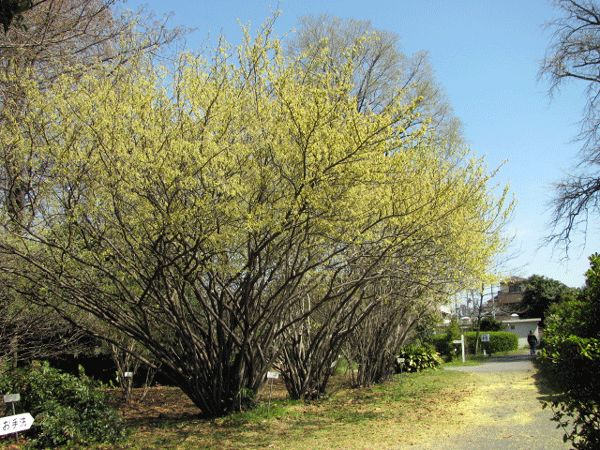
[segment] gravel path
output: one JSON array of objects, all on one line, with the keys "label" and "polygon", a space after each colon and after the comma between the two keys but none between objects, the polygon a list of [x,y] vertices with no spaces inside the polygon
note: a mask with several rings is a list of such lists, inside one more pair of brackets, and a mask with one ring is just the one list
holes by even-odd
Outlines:
[{"label": "gravel path", "polygon": [[528,354],[494,358],[479,366],[457,367],[450,369],[473,373],[474,390],[472,394],[452,411],[452,425],[445,428],[442,436],[433,436],[429,439],[402,448],[409,448],[413,450],[564,450],[571,448],[569,444],[562,441],[563,432],[556,428],[556,423],[550,420],[552,413],[550,409],[542,410],[542,401],[548,393],[537,379],[535,369]]}]

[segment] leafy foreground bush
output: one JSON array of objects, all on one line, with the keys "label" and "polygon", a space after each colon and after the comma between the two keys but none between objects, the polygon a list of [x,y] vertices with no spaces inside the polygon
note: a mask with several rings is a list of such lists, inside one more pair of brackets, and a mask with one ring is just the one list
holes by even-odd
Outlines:
[{"label": "leafy foreground bush", "polygon": [[597,375],[600,371],[600,255],[595,254],[590,257],[591,267],[586,274],[586,285],[579,299],[563,302],[552,306],[546,321],[546,327],[544,333],[544,347],[542,353],[542,363],[550,373],[561,394],[553,397],[550,403],[554,412],[553,419],[565,430],[564,441],[570,440],[574,448],[580,450],[595,450],[600,448],[600,379]]},{"label": "leafy foreground bush", "polygon": [[[394,364],[395,373],[400,373],[401,369],[405,372],[420,372],[426,369],[439,367],[443,361],[435,349],[431,346],[406,346],[401,349]],[[405,359],[404,363],[398,363],[397,358],[403,358]]]},{"label": "leafy foreground bush", "polygon": [[34,416],[34,424],[27,433],[34,447],[41,448],[54,447],[75,444],[106,443],[115,443],[125,438],[125,431],[117,412],[106,403],[104,394],[96,389],[93,382],[82,374],[80,378],[70,374],[63,373],[45,363],[40,366],[33,366],[0,375],[0,390],[4,393],[17,393],[21,394],[20,408]]}]

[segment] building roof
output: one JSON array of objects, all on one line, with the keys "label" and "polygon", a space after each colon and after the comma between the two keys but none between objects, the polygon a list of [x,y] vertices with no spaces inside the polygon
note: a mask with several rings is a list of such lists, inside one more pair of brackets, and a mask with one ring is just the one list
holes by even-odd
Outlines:
[{"label": "building roof", "polygon": [[539,322],[543,319],[539,318],[530,318],[528,319],[515,319],[499,320],[500,322],[505,323],[530,323]]},{"label": "building roof", "polygon": [[511,277],[504,280],[499,284],[510,284],[521,283],[525,281],[526,281],[526,279],[521,277],[515,276],[511,276]]},{"label": "building roof", "polygon": [[523,297],[523,293],[522,292],[518,292],[516,293],[499,293],[499,294],[496,298],[496,302],[499,304],[507,304],[520,303]]}]

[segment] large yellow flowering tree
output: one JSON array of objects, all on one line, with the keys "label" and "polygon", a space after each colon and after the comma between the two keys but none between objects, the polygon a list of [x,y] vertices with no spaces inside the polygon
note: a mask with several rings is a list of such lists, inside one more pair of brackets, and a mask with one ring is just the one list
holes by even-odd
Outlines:
[{"label": "large yellow flowering tree", "polygon": [[[0,242],[1,270],[10,275],[11,287],[35,301],[52,305],[67,318],[76,309],[134,339],[162,365],[162,369],[208,417],[221,415],[244,406],[263,384],[267,370],[283,361],[282,355],[299,335],[298,326],[339,335],[334,347],[381,302],[388,299],[377,286],[405,273],[404,282],[426,284],[432,273],[439,282],[456,283],[485,276],[493,255],[504,245],[499,225],[507,212],[503,194],[496,198],[484,162],[434,147],[428,137],[435,129],[405,130],[419,112],[419,100],[395,94],[396,101],[377,113],[358,111],[351,87],[352,64],[334,71],[306,72],[296,61],[282,56],[281,41],[273,37],[268,24],[253,40],[250,36],[236,49],[223,45],[210,57],[183,53],[175,69],[156,68],[149,56],[139,56],[119,65],[103,65],[76,76],[64,76],[45,90],[28,86],[26,112],[0,130],[1,145],[9,145],[37,176],[31,219],[16,227],[3,204]],[[337,330],[322,327],[333,322]],[[91,330],[102,335],[101,325]]]}]

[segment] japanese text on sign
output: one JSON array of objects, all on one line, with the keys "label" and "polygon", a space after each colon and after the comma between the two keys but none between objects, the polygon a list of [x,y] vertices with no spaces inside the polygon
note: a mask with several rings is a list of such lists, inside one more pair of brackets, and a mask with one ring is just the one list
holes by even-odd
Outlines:
[{"label": "japanese text on sign", "polygon": [[0,435],[2,435],[24,431],[30,428],[34,421],[33,417],[28,413],[21,414],[0,418]]}]

